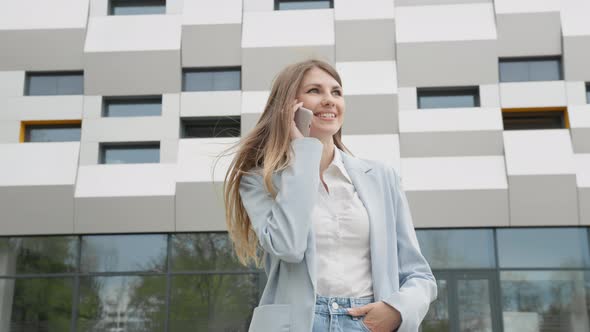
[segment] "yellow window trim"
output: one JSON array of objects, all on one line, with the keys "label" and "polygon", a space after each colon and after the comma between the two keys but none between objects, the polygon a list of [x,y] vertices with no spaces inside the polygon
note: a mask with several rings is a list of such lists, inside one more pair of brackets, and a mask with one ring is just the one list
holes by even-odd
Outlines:
[{"label": "yellow window trim", "polygon": [[81,120],[28,120],[24,121],[21,121],[20,132],[19,142],[24,144],[25,140],[25,137],[26,127],[30,125],[52,125],[75,124],[80,124],[81,126]]},{"label": "yellow window trim", "polygon": [[537,107],[535,108],[506,108],[502,109],[502,112],[533,112],[554,111],[560,111],[564,113],[565,126],[568,130],[570,127],[570,123],[568,114],[567,109],[567,107]]}]

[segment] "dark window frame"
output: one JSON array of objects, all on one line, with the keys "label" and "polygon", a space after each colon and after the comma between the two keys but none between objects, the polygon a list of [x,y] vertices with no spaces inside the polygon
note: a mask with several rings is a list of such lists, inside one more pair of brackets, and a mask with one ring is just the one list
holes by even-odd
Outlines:
[{"label": "dark window frame", "polygon": [[[480,91],[479,86],[459,86],[455,87],[421,87],[417,88],[417,105],[418,109],[436,109],[434,108],[422,108],[421,101],[421,97],[428,97],[451,96],[457,96],[470,95],[470,94],[474,96],[474,106],[467,106],[470,107],[480,107]],[[454,108],[468,108],[462,106],[460,107],[451,107]]]},{"label": "dark window frame", "polygon": [[193,73],[203,73],[216,72],[239,71],[239,86],[238,90],[206,90],[209,91],[242,91],[242,66],[228,66],[226,67],[192,67],[182,68],[182,73],[181,92],[205,92],[200,90],[194,91],[196,90],[186,90],[186,74]]},{"label": "dark window frame", "polygon": [[[316,1],[302,0],[292,0],[288,1],[274,0],[274,11],[283,10],[278,8],[280,8],[280,3],[289,2],[320,2],[321,0]],[[321,2],[329,2],[329,9],[333,9],[334,7],[334,0],[326,0]]]},{"label": "dark window frame", "polygon": [[[160,141],[143,141],[139,142],[99,142],[99,153],[98,164],[105,165],[113,165],[113,164],[105,162],[105,156],[106,152],[105,150],[110,148],[115,149],[146,148],[146,149],[150,148],[154,148],[157,146],[161,154],[161,145]],[[123,163],[126,164],[136,164],[134,163]],[[161,161],[160,157],[158,163],[160,163]]]},{"label": "dark window frame", "polygon": [[[166,0],[144,0],[136,1],[138,0],[133,1],[125,0],[108,0],[108,16],[126,16],[124,15],[114,13],[115,7],[148,7],[156,5],[161,6],[163,1],[164,13],[158,14],[163,16],[166,12]],[[143,14],[132,14],[135,15],[157,15],[150,13],[145,13]],[[114,2],[117,5],[113,5]]]},{"label": "dark window frame", "polygon": [[[241,135],[241,116],[237,115],[232,115],[230,116],[213,116],[191,117],[184,117],[180,119],[181,130],[180,133],[182,139],[199,138],[207,138],[230,137],[240,137]],[[221,122],[223,126],[230,124],[237,124],[240,128],[237,130],[240,130],[240,135],[236,136],[221,135],[213,136],[187,136],[187,132],[186,127],[192,125],[196,123],[203,123],[204,128],[207,124],[211,125],[214,121],[216,126]],[[225,128],[220,131],[223,132],[234,128]]]},{"label": "dark window frame", "polygon": [[[60,71],[25,71],[25,83],[23,89],[23,96],[52,96],[75,95],[84,95],[84,70],[62,70]],[[54,76],[52,77],[61,76],[73,76],[71,75],[82,76],[82,92],[79,94],[58,94],[38,95],[30,94],[30,81],[32,76]]]},{"label": "dark window frame", "polygon": [[[111,102],[117,102],[120,104],[133,104],[144,101],[158,101],[163,108],[163,95],[143,95],[141,96],[103,96],[102,101],[101,117],[116,118],[120,116],[108,116],[108,107]],[[138,115],[129,117],[140,117],[147,116],[151,117],[153,115]],[[160,116],[163,115],[161,111]]]},{"label": "dark window frame", "polygon": [[500,57],[498,60],[498,77],[500,83],[507,83],[530,82],[539,82],[537,81],[533,81],[529,80],[525,81],[501,81],[501,75],[500,64],[503,62],[525,62],[527,63],[537,61],[554,60],[558,60],[559,66],[559,79],[556,81],[564,80],[564,74],[563,57],[560,55],[554,55],[550,56],[534,56],[512,57]]}]

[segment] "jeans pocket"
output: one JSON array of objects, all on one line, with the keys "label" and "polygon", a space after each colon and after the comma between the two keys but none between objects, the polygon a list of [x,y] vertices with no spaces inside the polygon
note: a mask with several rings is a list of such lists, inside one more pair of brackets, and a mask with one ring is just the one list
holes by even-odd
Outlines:
[{"label": "jeans pocket", "polygon": [[372,332],[366,325],[364,322],[364,320],[365,316],[364,316],[362,317],[358,320],[358,321],[361,326],[364,330],[366,332]]}]

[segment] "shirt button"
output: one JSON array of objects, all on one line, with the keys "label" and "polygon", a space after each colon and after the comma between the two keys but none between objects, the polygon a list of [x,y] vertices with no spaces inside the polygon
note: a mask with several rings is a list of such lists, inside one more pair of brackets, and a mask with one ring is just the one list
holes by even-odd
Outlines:
[{"label": "shirt button", "polygon": [[332,308],[336,310],[336,309],[340,308],[339,307],[338,303],[334,302],[332,304]]}]

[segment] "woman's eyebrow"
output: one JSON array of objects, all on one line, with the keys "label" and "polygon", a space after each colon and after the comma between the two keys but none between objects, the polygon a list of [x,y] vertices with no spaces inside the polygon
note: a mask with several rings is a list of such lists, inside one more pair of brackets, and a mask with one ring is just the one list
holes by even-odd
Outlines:
[{"label": "woman's eyebrow", "polygon": [[[304,87],[311,86],[321,86],[321,84],[315,83],[310,83],[312,84],[308,84]],[[340,89],[341,87],[339,85],[335,85],[332,87],[333,89],[336,88]]]}]

